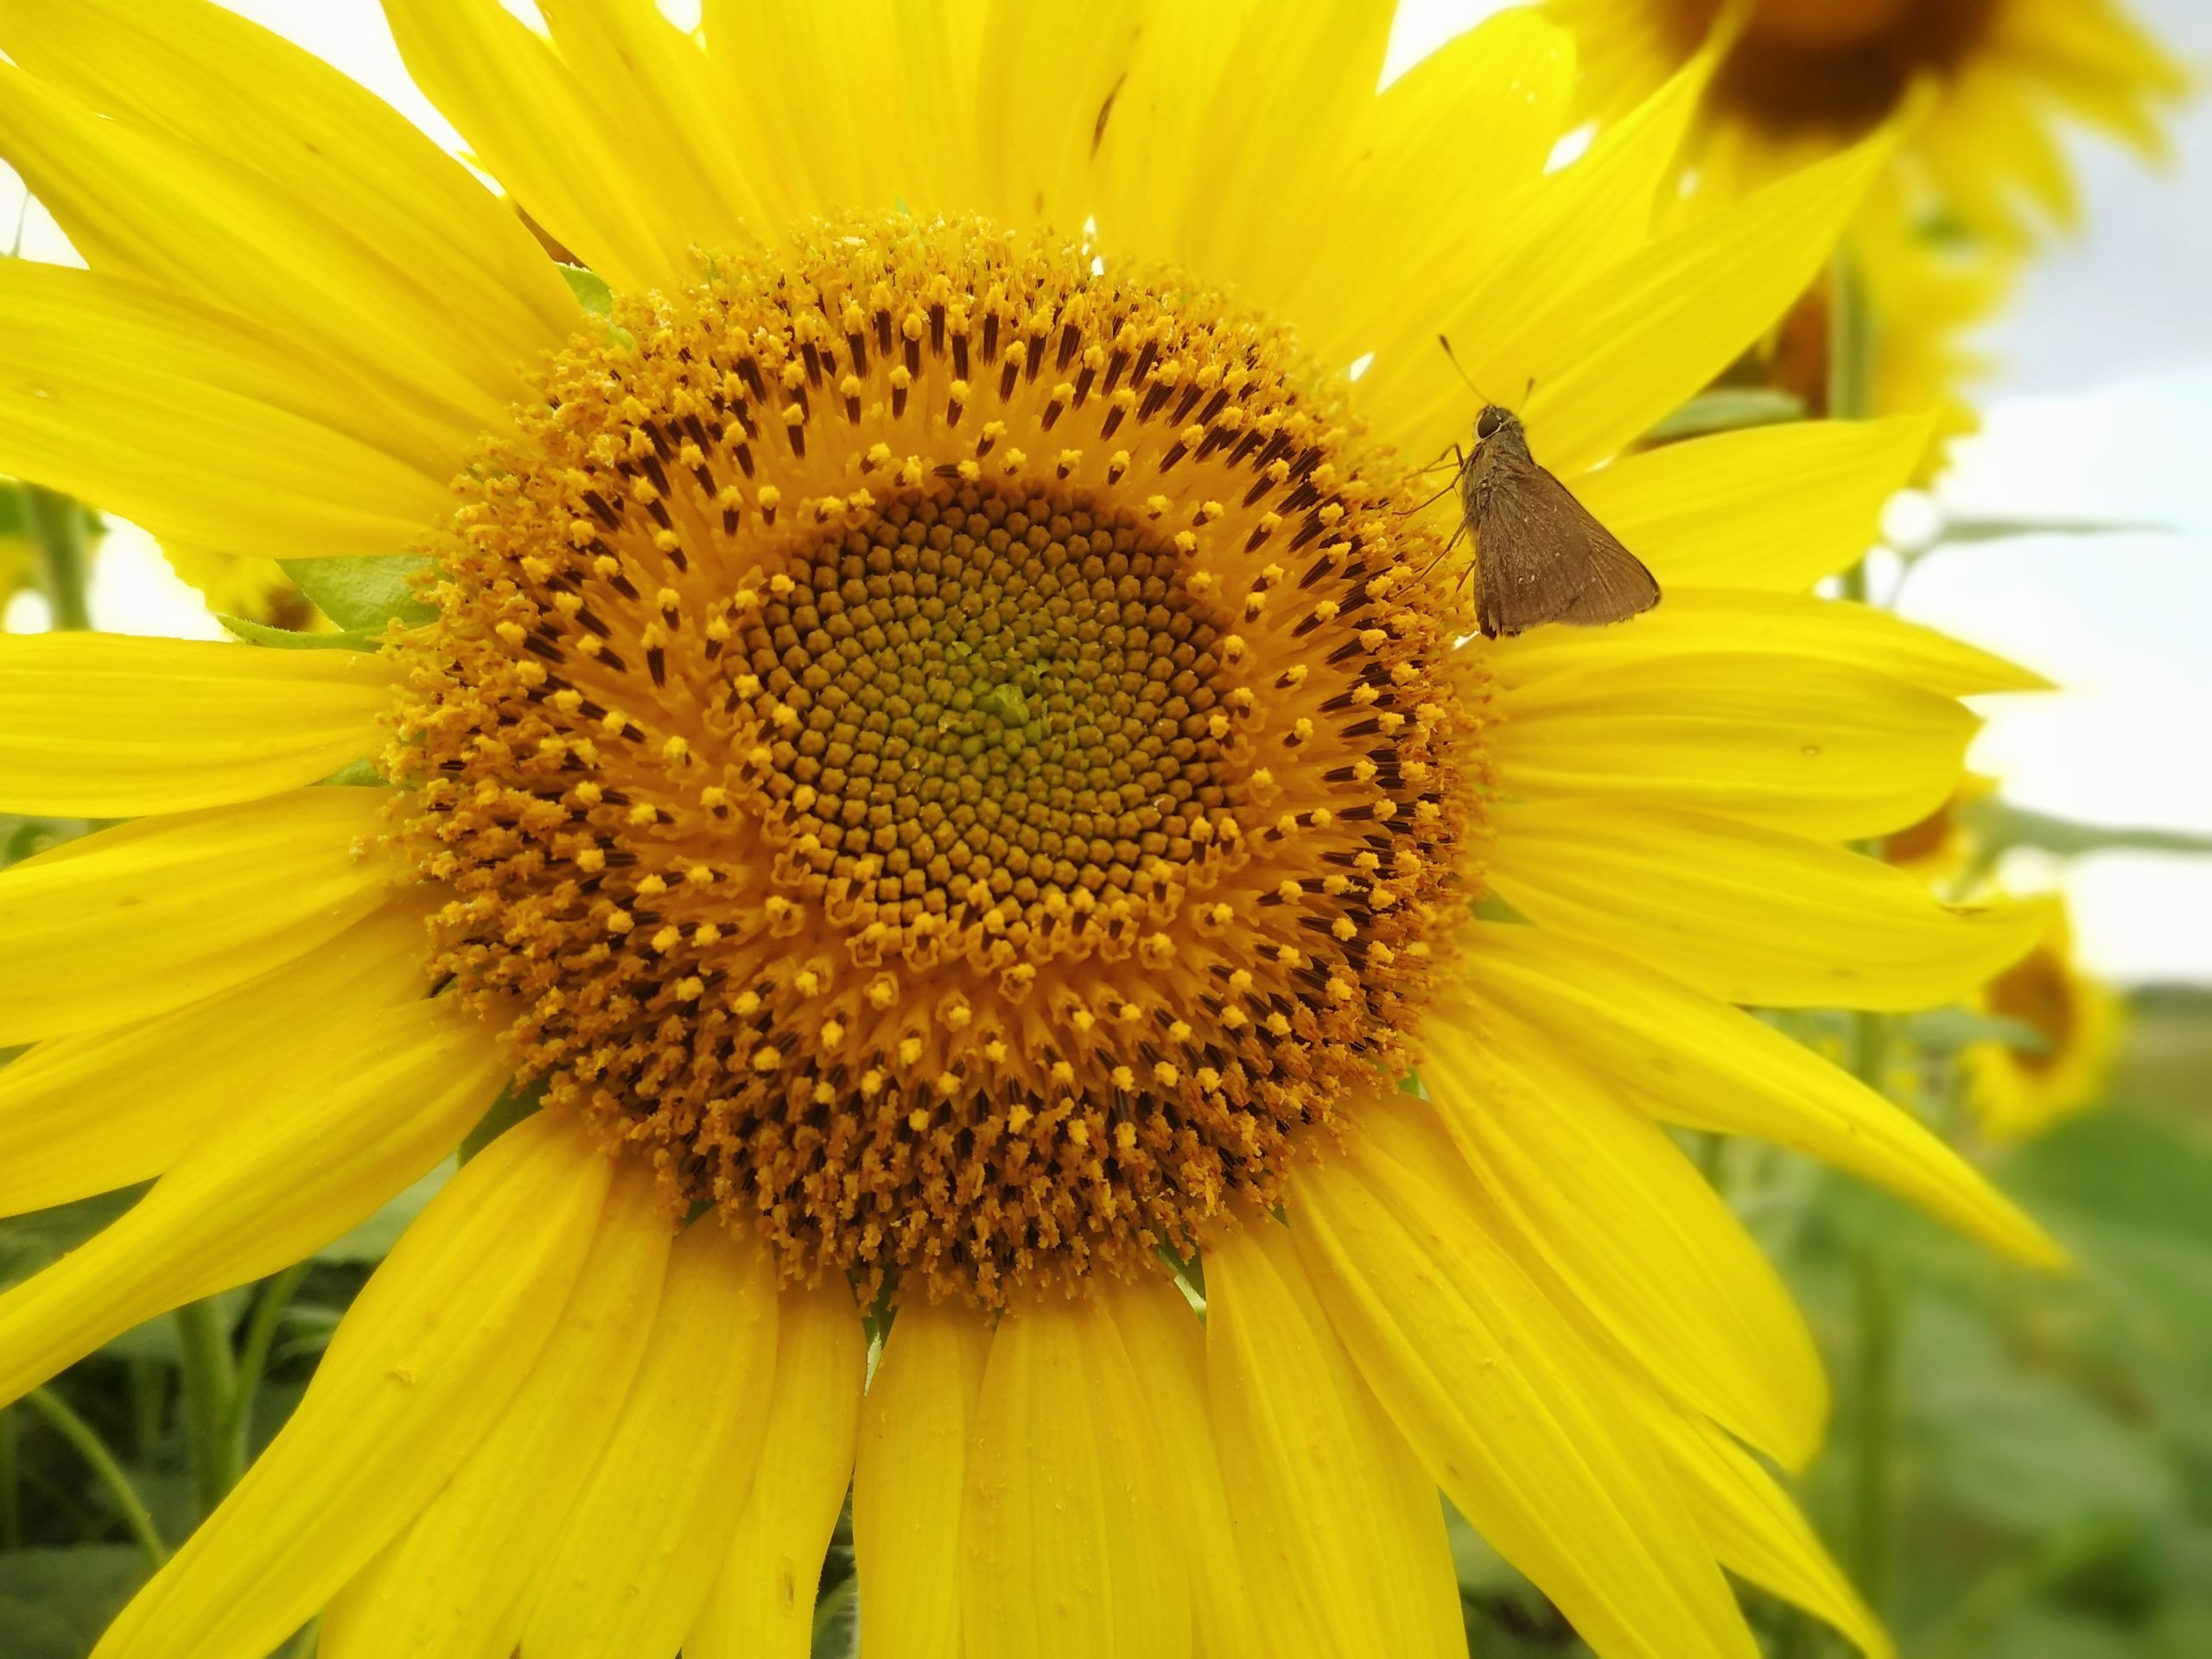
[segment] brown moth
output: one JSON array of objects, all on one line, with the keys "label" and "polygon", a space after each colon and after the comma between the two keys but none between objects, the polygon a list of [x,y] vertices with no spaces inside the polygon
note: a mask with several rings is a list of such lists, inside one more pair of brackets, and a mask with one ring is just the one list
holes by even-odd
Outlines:
[{"label": "brown moth", "polygon": [[1474,452],[1461,463],[1458,480],[1465,528],[1476,539],[1478,625],[1484,637],[1511,636],[1548,622],[1595,626],[1624,621],[1658,604],[1661,590],[1649,569],[1588,512],[1554,475],[1533,460],[1521,421],[1510,410],[1487,403],[1476,420]]}]

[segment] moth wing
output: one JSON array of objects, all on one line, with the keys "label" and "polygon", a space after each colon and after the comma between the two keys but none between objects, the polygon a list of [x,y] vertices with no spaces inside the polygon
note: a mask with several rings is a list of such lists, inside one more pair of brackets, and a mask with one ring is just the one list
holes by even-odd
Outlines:
[{"label": "moth wing", "polygon": [[1477,474],[1469,493],[1477,543],[1478,622],[1485,636],[1511,635],[1560,618],[1577,601],[1584,586],[1577,555],[1588,538],[1581,523],[1596,524],[1556,480],[1523,455],[1500,453],[1477,456]]},{"label": "moth wing", "polygon": [[1624,621],[1657,605],[1662,591],[1647,567],[1548,473],[1542,474],[1544,482],[1561,498],[1574,516],[1585,545],[1584,580],[1577,596],[1553,620],[1573,626],[1602,626]]}]

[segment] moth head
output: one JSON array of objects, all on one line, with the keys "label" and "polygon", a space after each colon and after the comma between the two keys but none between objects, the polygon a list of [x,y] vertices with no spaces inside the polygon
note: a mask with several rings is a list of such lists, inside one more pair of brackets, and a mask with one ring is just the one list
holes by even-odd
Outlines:
[{"label": "moth head", "polygon": [[1475,433],[1478,442],[1489,439],[1514,418],[1510,411],[1497,404],[1488,404],[1481,411],[1476,422]]}]

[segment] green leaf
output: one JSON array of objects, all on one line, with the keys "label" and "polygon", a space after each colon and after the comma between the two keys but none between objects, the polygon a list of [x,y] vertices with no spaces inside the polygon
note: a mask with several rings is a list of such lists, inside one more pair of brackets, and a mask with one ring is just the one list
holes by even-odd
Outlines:
[{"label": "green leaf", "polygon": [[0,1290],[19,1283],[78,1247],[124,1213],[145,1190],[143,1185],[29,1213],[0,1219]]},{"label": "green leaf", "polygon": [[1984,1653],[2004,1659],[2142,1659],[2142,1649],[2131,1634],[2113,1625],[2067,1611],[2040,1606],[2030,1606],[1998,1629]]},{"label": "green leaf", "polygon": [[308,598],[341,629],[380,633],[393,620],[416,626],[435,619],[435,609],[415,596],[412,578],[433,568],[433,561],[419,554],[384,556],[285,560],[279,564]]},{"label": "green leaf", "polygon": [[2075,1522],[2124,1516],[2148,1528],[2174,1515],[2179,1500],[2172,1475],[2145,1435],[2062,1379],[2025,1369],[2005,1355],[1980,1315],[1930,1300],[1916,1306],[1904,1353],[1902,1397],[1930,1479],[1954,1508],[2019,1534],[2039,1536]]},{"label": "green leaf", "polygon": [[2031,847],[2063,855],[2120,849],[2190,854],[2212,853],[2212,836],[2173,831],[2088,824],[2012,807],[1999,800],[1986,799],[1964,808],[1961,813],[1974,836],[1994,853],[2012,847]]},{"label": "green leaf", "polygon": [[1808,413],[1802,400],[1790,394],[1766,388],[1720,388],[1700,394],[1661,422],[1647,435],[1650,442],[1659,442],[1727,431],[1803,420]]},{"label": "green leaf", "polygon": [[365,629],[346,630],[333,632],[304,632],[278,628],[218,612],[215,617],[229,632],[249,644],[269,648],[299,650],[345,650],[372,653],[381,649],[381,634]]},{"label": "green leaf", "polygon": [[0,1654],[10,1659],[85,1659],[112,1618],[149,1575],[144,1556],[136,1546],[100,1544],[64,1548],[34,1548],[0,1554]]},{"label": "green leaf", "polygon": [[2094,536],[2113,534],[2171,533],[2175,526],[2145,521],[2102,520],[1962,518],[1945,521],[1937,545],[1980,543],[2041,535]]},{"label": "green leaf", "polygon": [[601,319],[608,319],[613,310],[613,292],[606,281],[589,269],[563,264],[556,266],[574,296],[587,313]]},{"label": "green leaf", "polygon": [[[182,1365],[182,1352],[175,1319],[163,1313],[115,1337],[97,1351],[108,1357],[143,1360],[175,1368]],[[250,1308],[253,1294],[251,1287],[238,1287],[216,1294],[217,1324],[226,1333],[234,1332]]]}]

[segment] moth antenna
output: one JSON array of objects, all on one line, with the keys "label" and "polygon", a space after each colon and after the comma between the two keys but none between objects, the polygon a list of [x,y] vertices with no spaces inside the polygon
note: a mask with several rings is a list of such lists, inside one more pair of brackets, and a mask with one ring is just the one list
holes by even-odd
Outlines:
[{"label": "moth antenna", "polygon": [[1440,346],[1456,372],[1475,396],[1487,404],[1493,402],[1477,387],[1457,358],[1447,335],[1440,332],[1437,337]]}]

